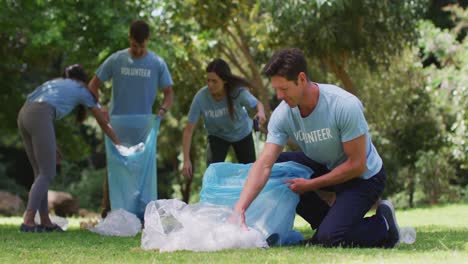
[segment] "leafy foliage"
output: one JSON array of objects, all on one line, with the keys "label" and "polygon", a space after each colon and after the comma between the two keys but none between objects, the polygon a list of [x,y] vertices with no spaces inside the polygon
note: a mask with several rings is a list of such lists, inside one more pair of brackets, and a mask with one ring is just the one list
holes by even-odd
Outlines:
[{"label": "leafy foliage", "polygon": [[[166,60],[174,80],[175,102],[163,121],[158,138],[158,164],[164,196],[172,195],[196,202],[205,166],[206,133],[200,124],[194,134],[191,154],[196,174],[192,181],[185,180],[180,173],[182,132],[193,96],[205,83],[205,68],[208,62],[217,57],[226,58],[235,73],[251,81],[253,92],[269,109],[273,93],[259,71],[276,48],[291,46],[302,48],[306,53],[313,81],[340,83],[343,87],[359,96],[364,103],[374,142],[383,158],[389,175],[387,195],[402,193],[409,202],[426,199],[420,190],[428,190],[424,184],[431,182],[424,169],[427,164],[435,164],[448,173],[436,174],[445,180],[436,184],[446,189],[448,181],[464,186],[468,183],[466,130],[468,45],[466,38],[466,9],[454,6],[443,9],[453,17],[451,25],[442,30],[420,18],[427,17],[426,8],[434,8],[434,1],[421,0],[407,1],[335,0],[292,1],[264,0],[214,1],[170,0],[110,1],[72,0],[56,1],[34,0],[24,1],[0,0],[0,33],[2,62],[0,66],[0,98],[1,146],[21,148],[21,143],[16,126],[16,116],[28,93],[44,81],[59,76],[64,66],[73,63],[82,63],[90,73],[112,53],[128,46],[127,33],[130,22],[140,17],[147,20],[152,28],[149,48]],[[101,132],[93,119],[89,118],[83,126],[77,126],[71,116],[55,124],[58,143],[64,155],[64,164],[55,184],[65,190],[73,187],[77,193],[90,191],[89,205],[101,186],[100,171],[91,171],[84,165],[75,162],[104,151]],[[101,100],[108,103],[111,89],[104,89]],[[436,163],[436,159],[444,159],[447,163]],[[449,168],[454,168],[454,179],[450,174]],[[155,108],[162,99],[160,93]]]},{"label": "leafy foliage", "polygon": [[416,34],[416,22],[424,12],[427,0],[409,1],[379,1],[365,0],[311,1],[290,1],[286,2],[278,0],[273,1],[265,1],[264,5],[274,18],[272,21],[274,25],[269,32],[270,41],[277,46],[295,46],[303,49],[306,54],[311,57],[319,58],[322,64],[326,66],[328,71],[332,71],[348,91],[355,93],[352,79],[348,74],[346,69],[350,59],[358,59],[363,63],[373,66],[380,63],[388,64],[391,57],[399,52],[410,43],[414,42]]},{"label": "leafy foliage", "polygon": [[[434,98],[434,106],[441,111],[444,122],[449,133],[446,134],[446,138],[449,142],[453,158],[460,162],[460,168],[466,171],[468,168],[468,160],[466,154],[468,151],[468,144],[466,140],[468,136],[468,132],[466,128],[466,123],[468,119],[468,87],[467,89],[468,77],[466,73],[468,70],[468,39],[465,37],[460,43],[456,38],[458,34],[457,30],[464,27],[456,27],[453,31],[437,29],[431,22],[424,21],[420,23],[421,36],[419,43],[423,53],[422,59],[427,61],[431,56],[435,61],[425,69],[425,73],[427,80],[427,88]],[[460,16],[464,14],[464,19],[468,20],[468,11],[464,13],[460,12]],[[468,27],[468,24],[462,22],[461,26]]]},{"label": "leafy foliage", "polygon": [[432,150],[423,153],[419,153],[419,160],[415,163],[416,171],[416,176],[420,179],[420,183],[425,197],[430,204],[438,204],[443,195],[448,197],[447,201],[458,200],[459,191],[452,184],[455,179],[455,170],[449,162],[448,156],[444,150],[437,153]]}]

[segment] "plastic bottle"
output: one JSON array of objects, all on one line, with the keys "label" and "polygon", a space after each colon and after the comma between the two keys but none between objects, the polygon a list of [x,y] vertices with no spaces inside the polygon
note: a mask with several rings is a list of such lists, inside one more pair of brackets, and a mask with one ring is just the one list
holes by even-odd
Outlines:
[{"label": "plastic bottle", "polygon": [[400,243],[409,244],[413,244],[416,240],[416,232],[414,228],[410,227],[403,227],[401,228],[400,229]]}]

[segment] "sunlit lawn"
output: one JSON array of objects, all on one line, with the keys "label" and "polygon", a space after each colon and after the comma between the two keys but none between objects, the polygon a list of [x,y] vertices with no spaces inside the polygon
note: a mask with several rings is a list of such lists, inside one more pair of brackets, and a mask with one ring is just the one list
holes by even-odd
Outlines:
[{"label": "sunlit lawn", "polygon": [[[160,253],[156,251],[144,251],[140,249],[140,235],[132,238],[105,237],[83,230],[79,230],[79,222],[84,219],[70,219],[70,229],[64,233],[38,234],[23,234],[18,231],[18,227],[21,221],[20,217],[0,218],[0,263],[18,263],[22,262],[47,263],[200,263],[353,263],[468,263],[468,204],[423,208],[396,212],[401,226],[413,226],[417,232],[417,242],[412,245],[401,245],[397,248],[389,250],[379,249],[357,249],[307,247],[303,246],[248,250],[228,250],[217,252],[187,252]],[[312,234],[304,221],[298,217],[295,224],[295,228],[304,233],[307,238]]]}]

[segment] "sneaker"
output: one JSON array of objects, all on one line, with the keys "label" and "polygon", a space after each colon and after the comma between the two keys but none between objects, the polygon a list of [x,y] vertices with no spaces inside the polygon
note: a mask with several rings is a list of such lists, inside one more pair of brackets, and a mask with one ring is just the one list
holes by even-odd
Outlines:
[{"label": "sneaker", "polygon": [[47,233],[52,232],[64,232],[64,231],[61,227],[56,224],[53,224],[55,225],[49,227],[40,225],[40,226],[37,227],[40,228],[45,232]]},{"label": "sneaker", "polygon": [[270,235],[266,240],[267,243],[269,247],[271,247],[277,245],[278,242],[280,237],[279,236],[277,233],[274,233]]},{"label": "sneaker", "polygon": [[399,242],[400,238],[400,230],[398,225],[397,222],[395,214],[395,210],[392,203],[388,200],[382,200],[378,206],[377,211],[376,209],[376,214],[381,216],[384,217],[388,225],[388,234],[386,239],[384,242],[383,246],[386,248],[392,248],[396,246]]},{"label": "sneaker", "polygon": [[21,231],[19,232],[32,232],[32,233],[36,232],[36,225],[32,226],[29,226],[23,223],[20,226],[19,230]]}]

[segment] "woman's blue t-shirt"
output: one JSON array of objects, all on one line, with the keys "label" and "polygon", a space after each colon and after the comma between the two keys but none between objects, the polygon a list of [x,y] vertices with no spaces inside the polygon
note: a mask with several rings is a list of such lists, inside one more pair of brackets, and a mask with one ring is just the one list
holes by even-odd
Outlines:
[{"label": "woman's blue t-shirt", "polygon": [[234,114],[233,118],[231,118],[228,108],[227,99],[225,98],[219,101],[215,100],[210,93],[207,86],[205,86],[198,91],[192,102],[188,117],[188,122],[195,124],[201,115],[204,117],[204,124],[208,134],[219,137],[230,142],[235,142],[240,140],[247,136],[252,131],[252,121],[249,117],[245,107],[253,108],[257,106],[258,101],[246,88],[239,88],[231,94],[231,98],[233,98]]},{"label": "woman's blue t-shirt", "polygon": [[55,119],[61,119],[74,109],[79,104],[89,107],[99,107],[96,101],[89,90],[85,86],[83,83],[70,79],[60,78],[48,81],[38,87],[31,93],[27,97],[27,102],[46,102],[55,108]]}]

